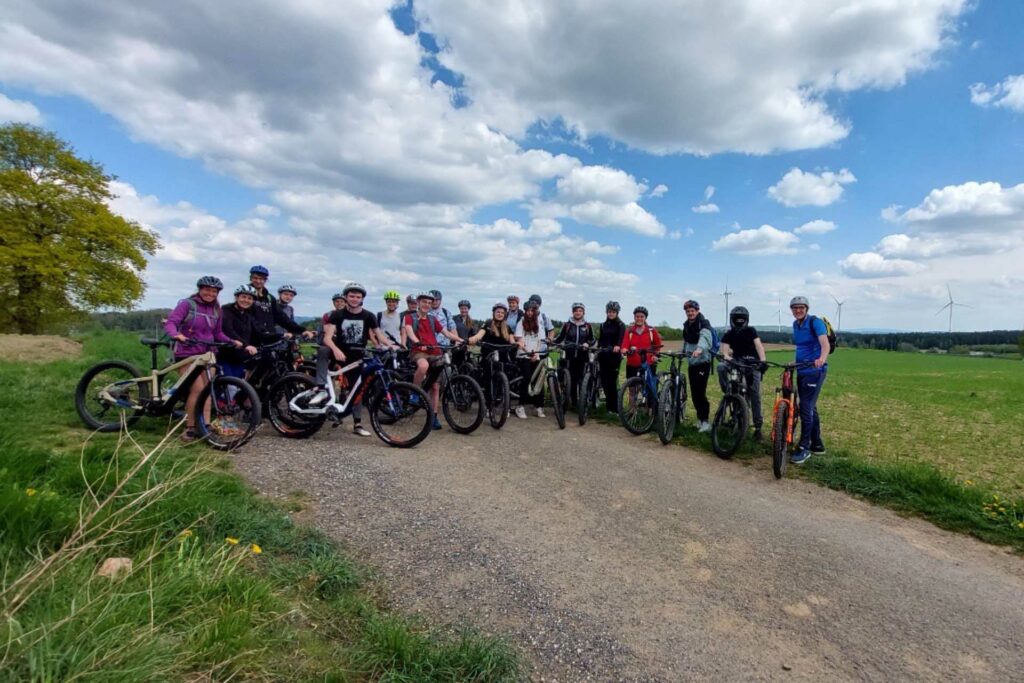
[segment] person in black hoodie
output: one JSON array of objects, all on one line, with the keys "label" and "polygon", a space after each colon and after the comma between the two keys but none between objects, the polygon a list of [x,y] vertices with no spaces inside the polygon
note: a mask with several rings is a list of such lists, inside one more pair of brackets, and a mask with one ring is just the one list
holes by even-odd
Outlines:
[{"label": "person in black hoodie", "polygon": [[243,343],[243,348],[226,347],[218,350],[218,366],[222,374],[233,377],[244,378],[247,359],[258,351],[254,346],[253,315],[253,302],[257,291],[250,285],[241,285],[234,292],[235,302],[222,307],[222,329],[226,335]]},{"label": "person in black hoodie", "polygon": [[252,308],[254,336],[253,341],[258,344],[267,343],[278,340],[280,336],[274,327],[278,326],[285,330],[286,334],[301,335],[306,338],[312,338],[314,334],[296,323],[281,309],[276,299],[265,287],[266,283],[269,278],[269,271],[264,265],[254,265],[250,270],[250,284],[256,292]]},{"label": "person in black hoodie", "polygon": [[598,356],[601,383],[605,396],[607,410],[612,413],[618,413],[618,381],[622,357],[620,349],[626,326],[619,317],[620,305],[617,301],[609,301],[606,306],[607,319],[601,324],[599,329],[597,345],[603,349],[612,349],[601,351]]},{"label": "person in black hoodie", "polygon": [[[583,303],[576,302],[572,304],[572,317],[564,323],[555,340],[556,343],[570,343],[588,347],[594,343],[594,333],[590,324],[585,321],[585,307]],[[587,352],[580,349],[567,349],[565,355],[570,375],[570,396],[573,407],[578,404],[579,390],[587,360]]]}]

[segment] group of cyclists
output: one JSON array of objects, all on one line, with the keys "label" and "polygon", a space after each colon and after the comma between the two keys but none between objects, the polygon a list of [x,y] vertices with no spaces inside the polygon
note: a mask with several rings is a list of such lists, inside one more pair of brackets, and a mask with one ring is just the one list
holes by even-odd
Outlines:
[{"label": "group of cyclists", "polygon": [[[481,324],[472,317],[470,300],[459,300],[455,315],[444,306],[442,293],[434,288],[405,297],[405,310],[401,310],[402,294],[392,289],[384,292],[384,309],[374,313],[364,307],[367,289],[354,281],[332,296],[333,308],[322,315],[317,333],[296,323],[291,305],[298,291],[290,285],[280,286],[275,297],[267,288],[270,272],[264,265],[252,266],[248,283],[234,289],[234,302],[221,306],[218,301],[224,283],[214,275],[198,278],[196,293],[178,302],[164,323],[164,331],[177,342],[173,351],[176,360],[208,350],[203,342],[232,344],[217,351],[220,371],[231,376],[245,377],[248,359],[256,354],[258,346],[293,336],[317,340],[316,381],[318,388],[308,405],[323,405],[329,398],[327,387],[332,363],[351,364],[365,356],[367,345],[407,351],[415,369],[414,382],[419,385],[449,350],[458,366],[471,346],[482,345],[507,349],[506,359],[517,363],[522,376],[531,377],[551,345],[562,345],[570,379],[569,397],[575,405],[589,350],[596,347],[601,386],[608,412],[618,413],[618,383],[623,359],[627,379],[640,373],[643,365],[655,363],[664,343],[658,330],[647,323],[648,308],[635,306],[630,324],[620,319],[621,304],[609,300],[602,323],[588,323],[584,303],[572,303],[570,318],[558,329],[543,310],[542,296],[533,293],[523,304],[517,294],[492,304],[489,318]],[[728,364],[734,357],[760,364],[747,377],[756,440],[761,438],[762,422],[760,381],[767,368],[765,350],[746,308],[737,306],[730,311],[729,328],[720,339],[695,299],[685,301],[682,352],[686,358],[691,397],[701,433],[710,431],[707,387],[716,357],[720,358],[719,379],[724,392]],[[809,313],[809,299],[799,295],[790,301],[797,364],[801,438],[790,462],[801,464],[814,454],[824,454],[817,401],[826,376],[830,347],[824,323]],[[514,415],[527,420],[527,408],[544,418],[544,394],[521,391]],[[363,426],[359,404],[352,409],[354,434],[371,436]],[[184,411],[191,421],[194,403],[205,382],[195,382]],[[439,386],[435,383],[429,390],[434,414],[434,429],[441,429],[437,408]],[[193,423],[188,423],[182,439],[188,442],[197,438]]]}]

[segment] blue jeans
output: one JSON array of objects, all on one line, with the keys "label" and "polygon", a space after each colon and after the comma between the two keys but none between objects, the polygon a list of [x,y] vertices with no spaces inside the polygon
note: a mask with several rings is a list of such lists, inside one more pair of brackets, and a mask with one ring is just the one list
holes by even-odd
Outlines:
[{"label": "blue jeans", "polygon": [[242,364],[237,364],[221,361],[217,363],[220,374],[226,376],[244,379],[246,367]]},{"label": "blue jeans", "polygon": [[823,367],[819,369],[810,368],[800,371],[798,378],[798,391],[800,407],[801,434],[799,444],[800,449],[809,449],[823,446],[817,402],[827,374],[827,368]]}]

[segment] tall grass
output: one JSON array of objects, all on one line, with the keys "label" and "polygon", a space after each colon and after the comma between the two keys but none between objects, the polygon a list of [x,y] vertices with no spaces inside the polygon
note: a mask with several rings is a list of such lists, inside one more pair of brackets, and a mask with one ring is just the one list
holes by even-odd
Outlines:
[{"label": "tall grass", "polygon": [[[13,681],[102,680],[149,681],[248,678],[271,680],[314,680],[505,681],[519,678],[517,657],[503,642],[471,633],[439,634],[379,607],[374,596],[380,594],[365,572],[317,530],[296,526],[282,509],[253,495],[216,454],[200,446],[180,447],[172,440],[162,441],[169,423],[145,419],[133,435],[96,435],[81,446],[86,433],[77,430],[70,396],[80,371],[101,357],[128,357],[145,364],[147,352],[123,334],[107,334],[86,340],[86,358],[25,367],[0,362],[0,462],[0,609],[3,613],[0,677]],[[97,567],[110,556],[132,559],[132,570],[115,578],[97,576]]]}]

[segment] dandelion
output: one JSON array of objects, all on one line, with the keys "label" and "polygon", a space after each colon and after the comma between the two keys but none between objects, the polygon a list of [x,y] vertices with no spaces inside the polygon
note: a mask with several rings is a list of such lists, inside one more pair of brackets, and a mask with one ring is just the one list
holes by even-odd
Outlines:
[{"label": "dandelion", "polygon": [[260,554],[262,553],[262,549],[259,545],[254,543],[250,545],[250,549],[253,554]]},{"label": "dandelion", "polygon": [[33,488],[27,488],[25,491],[26,495],[30,497],[35,496],[37,492],[37,490]]},{"label": "dandelion", "polygon": [[968,479],[964,481],[964,484],[967,486],[973,486],[973,481],[970,479]]},{"label": "dandelion", "polygon": [[1020,522],[1017,524],[1018,528],[1024,529],[1024,522]]},{"label": "dandelion", "polygon": [[191,529],[186,529],[178,534],[178,538],[182,540],[195,536]]},{"label": "dandelion", "polygon": [[230,537],[225,537],[225,542],[231,545],[236,545],[240,542],[238,538]]}]

